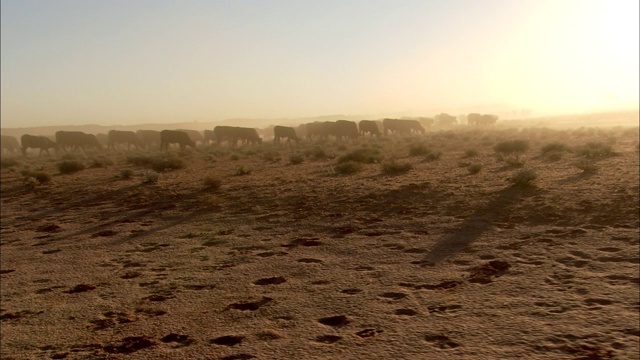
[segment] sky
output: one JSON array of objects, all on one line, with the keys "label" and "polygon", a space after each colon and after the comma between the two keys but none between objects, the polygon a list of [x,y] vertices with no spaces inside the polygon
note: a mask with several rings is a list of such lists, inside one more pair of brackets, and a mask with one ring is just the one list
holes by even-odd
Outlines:
[{"label": "sky", "polygon": [[338,114],[377,116],[433,116],[436,112],[465,113],[495,108],[519,110],[528,109],[534,114],[562,114],[639,108],[639,9],[637,0],[201,0],[1,0],[1,40],[1,123],[3,128],[55,125],[129,125],[146,123],[209,122],[232,118],[295,118]]}]

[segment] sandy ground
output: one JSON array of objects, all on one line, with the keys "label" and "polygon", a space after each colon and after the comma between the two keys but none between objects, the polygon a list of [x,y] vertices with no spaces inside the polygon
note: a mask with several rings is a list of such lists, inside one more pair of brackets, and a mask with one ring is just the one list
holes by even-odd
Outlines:
[{"label": "sandy ground", "polygon": [[[1,358],[6,359],[54,358],[219,359],[640,359],[638,129],[578,129],[558,131],[546,129],[509,129],[433,132],[422,138],[389,138],[323,143],[318,146],[333,158],[314,159],[310,154],[315,145],[307,143],[292,149],[268,144],[236,150],[215,146],[173,153],[186,167],[160,173],[157,183],[145,183],[149,169],[127,163],[127,156],[160,156],[158,151],[75,154],[75,159],[88,165],[101,158],[109,164],[63,175],[57,171],[60,155],[38,157],[36,152],[2,169],[1,245]],[[380,149],[386,158],[414,165],[410,172],[393,176],[383,175],[380,164],[365,164],[361,172],[351,175],[335,174],[336,158],[364,146]],[[596,161],[597,171],[586,174],[575,165],[580,155],[568,152],[554,162],[540,156],[540,148],[554,140],[573,147],[590,142],[610,143],[615,154]],[[507,179],[522,169],[496,159],[492,146],[509,139],[526,139],[532,146],[521,158],[538,176],[533,187],[512,186]],[[422,156],[410,156],[409,145],[420,141],[443,155],[429,162]],[[51,182],[30,187],[24,184],[27,170],[50,173]],[[482,163],[482,171],[470,175],[467,164]],[[221,181],[219,188],[204,185],[207,176]],[[292,154],[305,156],[302,164],[290,164]],[[122,179],[122,169],[132,169],[133,177]],[[478,156],[465,156],[467,148],[477,150]]]}]

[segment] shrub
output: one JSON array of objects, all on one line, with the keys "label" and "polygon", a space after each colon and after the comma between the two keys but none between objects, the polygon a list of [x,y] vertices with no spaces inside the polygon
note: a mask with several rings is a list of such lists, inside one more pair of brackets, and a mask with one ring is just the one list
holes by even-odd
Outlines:
[{"label": "shrub", "polygon": [[99,158],[101,159],[93,159],[89,167],[92,168],[103,168],[107,166],[113,165],[113,161],[109,160],[111,159]]},{"label": "shrub", "polygon": [[325,159],[330,157],[325,151],[325,150],[319,147],[314,147],[316,148],[310,149],[305,151],[305,155],[315,160],[320,160]]},{"label": "shrub", "polygon": [[611,146],[600,142],[591,142],[584,145],[580,146],[576,149],[576,153],[588,159],[599,159],[609,157],[615,154],[614,153]]},{"label": "shrub", "polygon": [[597,172],[597,167],[594,161],[590,159],[586,158],[584,158],[575,163],[575,166],[581,170],[585,173],[590,174]]},{"label": "shrub", "polygon": [[253,171],[252,170],[244,167],[245,166],[241,166],[236,170],[235,174],[236,176],[240,176],[249,174]]},{"label": "shrub", "polygon": [[550,143],[544,146],[541,150],[541,154],[543,155],[547,155],[548,153],[557,152],[564,152],[569,151],[569,147],[567,145],[562,143],[554,142],[555,143]]},{"label": "shrub", "polygon": [[134,174],[133,170],[129,169],[122,169],[120,172],[120,177],[123,179],[130,179],[133,175]]},{"label": "shrub", "polygon": [[154,159],[151,165],[152,169],[157,172],[161,172],[167,170],[167,169],[171,170],[184,168],[185,165],[183,160],[179,158],[175,157],[163,157]]},{"label": "shrub", "polygon": [[281,161],[281,157],[279,153],[275,151],[268,151],[263,154],[263,159],[269,162],[275,163]]},{"label": "shrub", "polygon": [[303,163],[304,159],[305,158],[301,155],[299,154],[295,154],[290,156],[290,163],[294,165],[297,165]]},{"label": "shrub", "polygon": [[501,154],[505,155],[512,154],[521,154],[527,151],[529,147],[529,143],[524,140],[513,140],[501,142],[494,146],[494,151]]},{"label": "shrub", "polygon": [[382,173],[386,174],[387,175],[395,175],[405,173],[413,169],[412,165],[408,163],[403,163],[394,160],[387,162],[382,165]]},{"label": "shrub", "polygon": [[470,174],[476,174],[480,172],[482,168],[482,164],[478,163],[474,163],[467,166],[467,169]]},{"label": "shrub", "polygon": [[465,152],[464,156],[465,158],[476,157],[478,154],[477,150],[473,149],[466,149]]},{"label": "shrub", "polygon": [[519,156],[509,156],[505,158],[504,159],[508,166],[517,168],[519,167],[523,167],[525,163],[525,160],[520,158]]},{"label": "shrub", "polygon": [[338,158],[338,164],[347,162],[368,163],[378,163],[383,158],[379,151],[375,149],[366,148],[362,148],[357,150],[353,151]]},{"label": "shrub", "polygon": [[41,183],[34,177],[26,177],[24,181],[25,186],[28,188],[32,190],[36,188]]},{"label": "shrub", "polygon": [[347,175],[356,173],[362,170],[362,165],[359,163],[355,161],[343,161],[345,162],[340,162],[336,165],[335,169],[336,173],[344,175]]},{"label": "shrub", "polygon": [[239,160],[240,158],[238,154],[234,153],[235,154],[230,155],[230,160],[235,161]]},{"label": "shrub", "polygon": [[13,158],[2,158],[0,161],[0,167],[3,168],[7,168],[12,167],[18,164],[19,163],[17,159]]},{"label": "shrub", "polygon": [[40,171],[36,172],[33,172],[29,174],[29,177],[33,177],[34,178],[41,184],[45,184],[50,182],[51,178],[52,177],[48,174],[44,172]]},{"label": "shrub", "polygon": [[442,154],[441,152],[430,152],[423,158],[427,161],[434,161],[440,159],[440,158]]},{"label": "shrub", "polygon": [[145,172],[144,177],[142,183],[147,184],[155,184],[158,182],[159,178],[159,173],[151,171],[147,172]]},{"label": "shrub", "polygon": [[530,169],[522,169],[516,173],[508,179],[514,186],[527,187],[533,186],[533,181],[537,178],[537,174],[534,170]]},{"label": "shrub", "polygon": [[206,176],[203,180],[203,183],[206,188],[214,190],[218,190],[221,186],[222,182],[219,178],[212,176],[208,175],[210,176]]},{"label": "shrub", "polygon": [[85,169],[85,165],[82,163],[75,160],[65,160],[57,164],[58,170],[63,174],[68,174],[77,172],[82,170]]},{"label": "shrub", "polygon": [[422,144],[418,143],[420,144],[412,144],[409,149],[409,152],[411,156],[420,156],[429,154],[431,151],[426,145]]}]

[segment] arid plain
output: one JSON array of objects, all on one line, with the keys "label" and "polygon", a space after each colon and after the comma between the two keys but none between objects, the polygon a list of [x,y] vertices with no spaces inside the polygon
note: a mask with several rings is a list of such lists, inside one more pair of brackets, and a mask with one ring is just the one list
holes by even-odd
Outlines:
[{"label": "arid plain", "polygon": [[[425,136],[366,138],[350,141],[305,142],[292,147],[266,142],[257,146],[199,146],[196,151],[131,150],[45,155],[3,156],[1,224],[1,358],[6,359],[56,358],[217,359],[639,359],[640,327],[638,127],[510,128],[499,125],[489,128],[432,129]],[[528,145],[518,153],[500,152],[498,145],[517,139]],[[62,174],[59,165],[63,161],[82,163],[84,170]],[[340,167],[340,159],[366,153],[365,162]],[[155,173],[151,167],[158,163],[178,165]]]}]

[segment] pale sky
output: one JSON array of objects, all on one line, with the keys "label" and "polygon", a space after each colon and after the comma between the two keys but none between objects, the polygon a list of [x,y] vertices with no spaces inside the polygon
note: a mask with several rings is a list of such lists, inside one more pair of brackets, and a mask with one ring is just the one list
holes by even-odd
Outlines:
[{"label": "pale sky", "polygon": [[392,114],[433,116],[434,109],[455,113],[459,110],[496,104],[546,114],[639,108],[639,0],[226,0],[1,0],[1,120],[3,128],[49,125],[119,125],[220,120],[228,118],[290,118],[338,114]]}]

